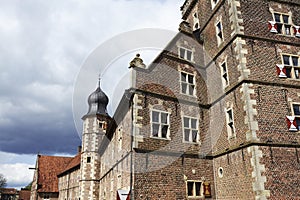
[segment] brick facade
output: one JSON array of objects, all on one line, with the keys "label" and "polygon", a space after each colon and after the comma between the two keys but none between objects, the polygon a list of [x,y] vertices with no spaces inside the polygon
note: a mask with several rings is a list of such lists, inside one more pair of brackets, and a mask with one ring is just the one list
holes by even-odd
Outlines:
[{"label": "brick facade", "polygon": [[[130,195],[130,199],[174,199],[178,200],[189,199],[299,199],[299,123],[294,129],[288,128],[287,117],[295,115],[292,105],[300,102],[299,70],[300,64],[300,38],[293,33],[293,26],[300,25],[299,2],[287,0],[186,0],[181,9],[184,22],[180,24],[178,33],[164,50],[149,66],[145,66],[139,55],[130,62],[131,88],[126,90],[117,110],[112,118],[100,114],[84,117],[84,126],[80,170],[72,172],[80,174],[79,189],[80,199],[117,199],[119,191]],[[277,33],[270,32],[270,22],[281,19],[285,23],[276,22]],[[104,129],[100,124],[104,122],[108,125]],[[284,64],[288,56],[290,65]],[[293,74],[287,76],[289,68]],[[68,181],[63,178],[62,183]]]}]

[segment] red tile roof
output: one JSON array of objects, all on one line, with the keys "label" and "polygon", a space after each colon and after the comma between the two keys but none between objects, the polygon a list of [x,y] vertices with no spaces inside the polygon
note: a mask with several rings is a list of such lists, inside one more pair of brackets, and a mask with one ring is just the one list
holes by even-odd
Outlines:
[{"label": "red tile roof", "polygon": [[77,154],[69,163],[61,172],[60,174],[59,172],[59,176],[63,175],[64,173],[68,172],[68,171],[78,167],[78,168],[80,167],[81,159],[81,154]]},{"label": "red tile roof", "polygon": [[0,192],[3,194],[7,194],[12,195],[13,194],[17,194],[17,190],[14,188],[0,188]]},{"label": "red tile roof", "polygon": [[65,169],[73,158],[71,157],[48,156],[45,155],[39,155],[38,158],[38,192],[58,192],[58,176],[57,178],[58,173],[59,173]]}]

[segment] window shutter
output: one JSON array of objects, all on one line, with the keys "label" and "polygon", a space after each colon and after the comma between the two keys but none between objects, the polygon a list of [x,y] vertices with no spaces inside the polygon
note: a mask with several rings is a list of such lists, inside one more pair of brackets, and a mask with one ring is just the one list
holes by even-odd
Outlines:
[{"label": "window shutter", "polygon": [[277,27],[278,27],[275,21],[269,21],[269,25],[268,26],[271,33],[278,33]]},{"label": "window shutter", "polygon": [[300,26],[294,26],[294,33],[296,37],[300,37]]},{"label": "window shutter", "polygon": [[276,66],[278,77],[283,78],[287,78],[286,71],[286,69],[284,65],[282,64],[276,64]]},{"label": "window shutter", "polygon": [[296,119],[295,121],[295,116],[286,116],[286,120],[288,125],[289,131],[298,131],[297,126]]}]

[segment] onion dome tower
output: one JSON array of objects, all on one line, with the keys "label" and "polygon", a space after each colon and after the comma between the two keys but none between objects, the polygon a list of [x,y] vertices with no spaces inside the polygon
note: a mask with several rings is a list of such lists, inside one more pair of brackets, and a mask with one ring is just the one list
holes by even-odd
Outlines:
[{"label": "onion dome tower", "polygon": [[109,100],[106,94],[102,90],[100,86],[100,80],[99,78],[98,86],[96,90],[90,94],[88,98],[88,102],[89,108],[87,113],[82,117],[83,121],[82,145],[81,164],[80,171],[81,169],[80,192],[81,190],[80,199],[99,199],[99,191],[100,169],[100,161],[101,163],[100,154],[100,147],[105,137],[108,127],[110,123],[111,119],[107,112],[107,107]]},{"label": "onion dome tower", "polygon": [[89,95],[88,100],[89,107],[88,112],[84,117],[94,115],[99,115],[108,116],[107,111],[107,106],[109,102],[109,100],[107,96],[102,90],[100,86],[100,79],[96,90],[94,92]]}]

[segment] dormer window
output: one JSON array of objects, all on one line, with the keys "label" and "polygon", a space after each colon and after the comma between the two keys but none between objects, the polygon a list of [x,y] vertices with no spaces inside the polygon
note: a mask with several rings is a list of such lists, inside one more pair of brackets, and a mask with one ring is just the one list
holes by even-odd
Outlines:
[{"label": "dormer window", "polygon": [[179,57],[186,60],[191,61],[193,61],[193,52],[190,50],[186,48],[180,47],[179,50]]}]

